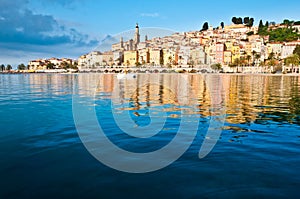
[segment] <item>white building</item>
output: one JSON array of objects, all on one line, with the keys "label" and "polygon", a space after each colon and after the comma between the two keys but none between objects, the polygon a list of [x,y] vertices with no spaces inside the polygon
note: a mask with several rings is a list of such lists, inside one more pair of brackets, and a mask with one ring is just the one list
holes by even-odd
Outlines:
[{"label": "white building", "polygon": [[295,44],[291,44],[287,43],[282,46],[281,58],[284,59],[288,57],[293,54],[294,50],[295,50],[296,46]]}]

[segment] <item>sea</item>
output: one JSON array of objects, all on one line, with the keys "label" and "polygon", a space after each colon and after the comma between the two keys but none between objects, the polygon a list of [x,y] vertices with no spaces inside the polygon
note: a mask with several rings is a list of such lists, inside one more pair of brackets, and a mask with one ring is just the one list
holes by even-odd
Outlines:
[{"label": "sea", "polygon": [[132,198],[192,198],[299,198],[300,192],[300,75],[232,74],[138,74],[120,78],[115,74],[24,74],[8,75],[2,74],[0,81],[0,199],[93,198],[97,199]]}]

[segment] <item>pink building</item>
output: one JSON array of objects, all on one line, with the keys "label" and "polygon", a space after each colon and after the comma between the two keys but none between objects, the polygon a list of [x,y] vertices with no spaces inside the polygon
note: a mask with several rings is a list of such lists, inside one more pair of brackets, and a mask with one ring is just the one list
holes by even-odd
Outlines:
[{"label": "pink building", "polygon": [[219,63],[224,64],[224,58],[225,44],[221,43],[217,43],[216,46],[216,53],[215,57],[216,63]]}]

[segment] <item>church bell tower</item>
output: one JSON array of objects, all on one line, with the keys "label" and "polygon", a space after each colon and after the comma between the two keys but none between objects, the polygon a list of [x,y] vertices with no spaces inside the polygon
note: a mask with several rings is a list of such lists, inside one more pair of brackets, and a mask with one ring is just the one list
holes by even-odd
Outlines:
[{"label": "church bell tower", "polygon": [[135,40],[134,38],[135,44],[136,45],[138,45],[140,43],[140,39],[139,26],[137,22],[136,26],[135,35]]}]

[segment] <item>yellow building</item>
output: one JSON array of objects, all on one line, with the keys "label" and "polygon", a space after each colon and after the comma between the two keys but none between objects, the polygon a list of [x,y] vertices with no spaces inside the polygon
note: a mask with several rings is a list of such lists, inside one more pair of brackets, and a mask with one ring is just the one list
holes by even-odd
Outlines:
[{"label": "yellow building", "polygon": [[167,66],[172,66],[177,64],[178,60],[178,56],[176,52],[176,50],[168,49],[163,49],[163,60],[164,64],[162,65]]},{"label": "yellow building", "polygon": [[252,43],[248,42],[247,42],[245,46],[245,51],[247,55],[252,55]]},{"label": "yellow building", "polygon": [[232,52],[230,51],[224,51],[224,64],[226,65],[230,65],[232,62]]},{"label": "yellow building", "polygon": [[233,43],[229,41],[228,40],[225,44],[226,48],[226,50],[231,51],[232,51],[233,45]]},{"label": "yellow building", "polygon": [[138,51],[125,51],[124,54],[124,65],[129,66],[136,66],[138,62],[139,58],[138,53]]},{"label": "yellow building", "polygon": [[206,45],[209,41],[211,39],[202,37],[200,39],[200,44],[202,45]]},{"label": "yellow building", "polygon": [[240,59],[241,56],[240,51],[241,50],[239,45],[233,45],[232,49],[231,53],[232,51],[232,57],[233,63],[236,59]]}]

